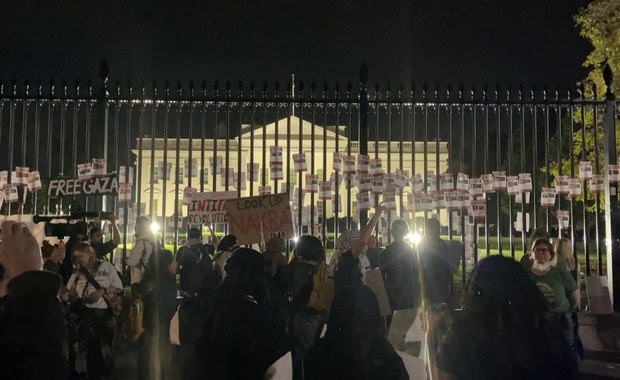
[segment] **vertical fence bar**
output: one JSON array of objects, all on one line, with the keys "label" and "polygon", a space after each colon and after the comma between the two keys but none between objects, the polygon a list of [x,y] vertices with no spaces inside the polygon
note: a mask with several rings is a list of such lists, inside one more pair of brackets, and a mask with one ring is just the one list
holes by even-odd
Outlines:
[{"label": "vertical fence bar", "polygon": [[[334,171],[334,178],[335,176],[334,185],[335,189],[334,196],[334,202],[332,203],[334,210],[334,233],[333,235],[334,245],[339,233],[339,217],[340,213],[339,210],[341,206],[340,195],[339,177],[340,175],[339,171]],[[335,85],[335,107],[336,115],[335,144],[335,148],[334,152],[340,154],[340,147],[339,143],[340,137],[339,132],[340,134],[340,98],[339,85],[337,82]],[[361,109],[361,102],[360,107]]]},{"label": "vertical fence bar", "polygon": [[[351,155],[352,149],[352,138],[353,120],[352,115],[353,111],[352,88],[351,82],[347,84],[347,106],[348,126],[347,155]],[[347,198],[346,229],[349,230],[352,228],[351,223],[351,216],[352,212],[351,203],[351,188],[350,184],[351,180],[345,176],[344,179],[347,184],[346,188]],[[367,137],[368,128],[363,131]],[[357,120],[361,120],[361,101],[360,104],[360,118]],[[365,213],[360,213],[360,225],[362,216]],[[361,87],[365,87],[365,82],[361,83]],[[358,152],[362,152],[361,151],[358,144]],[[360,82],[362,82],[362,77],[360,74]],[[364,95],[360,93],[360,99]],[[366,115],[369,113],[366,110]]]},{"label": "vertical fence bar", "polygon": [[[458,175],[453,165],[454,161],[453,154],[454,143],[453,128],[453,107],[451,95],[452,95],[452,90],[451,85],[448,85],[446,92],[446,97],[448,116],[448,151],[450,166],[449,168],[454,180],[456,174],[458,179]],[[454,237],[453,234],[454,227],[453,222],[453,214],[455,211],[449,209],[447,212],[448,216],[448,236],[449,240],[453,240]]]},{"label": "vertical fence bar", "polygon": [[[138,122],[138,129],[137,154],[138,152],[137,161],[136,176],[137,180],[136,187],[136,203],[134,212],[138,217],[142,216],[141,206],[142,196],[142,186],[143,164],[144,159],[143,152],[144,124],[144,115],[146,111],[146,91],[144,82],[141,82],[140,89],[140,93],[141,95]],[[131,147],[131,143],[129,140],[128,143]]]},{"label": "vertical fence bar", "polygon": [[[241,183],[242,161],[242,125],[244,104],[243,95],[244,97],[242,81],[238,83],[238,105],[237,136],[237,181],[234,181],[234,175],[233,178],[234,186],[236,186],[237,192],[237,196],[241,198]],[[250,91],[253,92],[253,82],[251,82]],[[250,128],[254,127],[251,124]]]},{"label": "vertical fence bar", "polygon": [[[582,184],[583,206],[582,210],[583,226],[583,239],[585,256],[586,276],[591,276],[590,255],[588,229],[588,215],[587,211],[588,199],[588,184],[586,180],[582,180]],[[585,87],[583,84],[580,86],[579,99],[581,102],[580,113],[581,111],[581,134],[583,147],[582,150],[581,161],[587,161],[587,150],[585,149],[586,135],[586,119],[585,115],[586,111],[586,107],[583,101],[585,98]]]},{"label": "vertical fence bar", "polygon": [[[518,90],[519,104],[518,116],[520,120],[520,172],[525,174],[526,166],[526,146],[525,142],[526,136],[525,130],[526,126],[525,119],[525,102],[523,85],[520,85]],[[528,220],[526,212],[525,201],[526,200],[522,199],[521,208],[522,217],[521,230],[521,248],[522,254],[526,254],[526,239]],[[535,204],[536,202],[536,197],[530,201]],[[531,174],[535,176],[535,173]]]},{"label": "vertical fence bar", "polygon": [[[489,151],[489,113],[488,90],[486,84],[483,88],[482,96],[483,100],[484,126],[484,131],[483,164],[483,172],[486,174],[490,173],[488,169]],[[487,207],[485,207],[485,246],[486,256],[489,256],[491,253],[490,249],[489,232],[489,211]],[[496,196],[502,190],[495,190]]]},{"label": "vertical fence bar", "polygon": [[[174,189],[174,219],[172,224],[174,229],[173,234],[173,252],[177,251],[179,235],[178,234],[178,222],[180,210],[179,203],[179,186],[182,181],[185,174],[180,175],[181,169],[181,137],[180,139],[181,131],[181,118],[182,104],[181,100],[182,92],[182,87],[181,82],[177,82],[177,86],[175,107],[176,119],[175,161]],[[167,198],[167,193],[163,195]],[[165,137],[167,141],[167,135]],[[191,169],[191,163],[190,165],[190,171]]]},{"label": "vertical fence bar", "polygon": [[[299,236],[303,235],[303,205],[305,194],[304,196],[303,185],[304,184],[303,177],[303,172],[299,171],[298,174],[298,195],[297,199],[298,217]],[[300,81],[299,86],[299,97],[298,95],[299,102],[298,111],[299,109],[298,128],[298,153],[303,153],[303,99],[304,83]]]},{"label": "vertical fence bar", "polygon": [[[323,85],[322,99],[323,115],[323,163],[322,168],[323,170],[322,181],[325,182],[327,181],[327,177],[328,145],[327,135],[328,129],[327,130],[328,120],[328,105],[327,96],[328,86],[326,82]],[[322,227],[321,232],[322,241],[325,247],[327,246],[327,236],[328,238],[327,229],[327,200],[323,198],[322,203],[322,218],[321,225]],[[336,132],[337,130],[337,124],[336,126]],[[332,216],[333,214],[333,208],[332,210]]]},{"label": "vertical fence bar", "polygon": [[[500,171],[502,167],[501,156],[502,152],[501,117],[502,113],[501,112],[502,108],[499,102],[499,86],[496,86],[495,93],[494,92],[495,103],[493,107],[496,119],[495,140],[495,148],[496,152],[495,167],[497,171]],[[501,205],[502,193],[500,190],[496,195],[496,218],[497,247],[499,255],[503,255],[502,232],[502,214]],[[507,198],[511,198],[509,194]]]},{"label": "vertical fence bar", "polygon": [[167,224],[168,220],[167,219],[167,185],[171,178],[171,164],[168,163],[168,128],[170,117],[170,111],[173,102],[170,99],[170,85],[168,81],[166,81],[164,91],[164,103],[165,107],[164,111],[163,130],[162,137],[163,135],[163,153],[164,177],[161,194],[162,202],[161,208],[162,212],[161,218],[162,222],[161,227],[161,236],[162,244],[165,245],[168,231]]},{"label": "vertical fence bar", "polygon": [[[599,276],[603,275],[602,250],[602,246],[600,240],[600,211],[601,207],[600,192],[595,193],[595,242],[597,261],[598,274]],[[592,106],[593,120],[593,127],[592,129],[594,145],[594,173],[599,174],[601,173],[599,154],[600,151],[598,133],[598,114],[599,108],[595,105]],[[593,95],[592,100],[596,100],[597,89],[595,84],[593,84],[592,93]]]},{"label": "vertical fence bar", "polygon": [[[570,178],[574,178],[575,176],[574,148],[574,116],[575,118],[574,110],[575,106],[572,97],[572,92],[570,88],[567,93],[568,94],[569,108],[569,126],[570,124],[569,140]],[[570,229],[572,250],[575,263],[578,263],[578,256],[576,240],[577,236],[576,234],[575,205],[575,198],[571,196],[569,205],[570,215]],[[575,265],[576,278],[579,277],[578,265]]]},{"label": "vertical fence bar", "polygon": [[[315,174],[315,146],[316,148],[315,139],[316,136],[315,131],[316,123],[315,125],[316,109],[316,84],[313,82],[311,85],[310,101],[311,105],[311,125],[310,158],[310,173]],[[315,211],[315,193],[311,191],[310,196],[310,207],[309,211],[310,219],[310,233],[315,236],[315,225],[314,221]],[[303,124],[303,121],[299,122]],[[322,131],[325,133],[325,130]]]},{"label": "vertical fence bar", "polygon": [[[507,146],[508,150],[507,159],[508,175],[512,175],[514,172],[512,161],[514,153],[513,139],[514,135],[513,121],[514,117],[513,105],[511,103],[511,88],[508,86],[506,101],[507,101],[508,115],[508,135]],[[509,219],[510,225],[509,232],[510,230],[509,239],[510,251],[511,257],[515,258],[515,230],[513,226],[514,215],[513,210],[513,202],[512,197],[509,197]],[[521,202],[525,202],[525,194],[521,191]]]},{"label": "vertical fence bar", "polygon": [[[359,124],[358,143],[359,144],[358,153],[364,155],[368,155],[368,134],[369,130],[368,119],[369,108],[367,88],[366,86],[369,74],[368,67],[364,61],[359,70],[360,90],[359,103],[359,116],[358,120]],[[350,185],[347,194],[347,228],[350,229],[349,221],[351,214],[350,206],[351,202],[351,192]],[[368,219],[368,211],[360,211],[360,226],[366,226]],[[351,142],[352,144],[351,135],[352,124],[350,119],[349,122],[349,128],[348,153],[350,156]],[[347,95],[349,102],[349,117],[351,117],[351,87],[349,84],[349,90]]]},{"label": "vertical fence bar", "polygon": [[[533,148],[532,179],[532,185],[533,189],[537,189],[538,179],[538,170],[539,172],[538,161],[539,156],[538,149],[539,136],[538,123],[538,119],[539,109],[536,105],[530,106],[530,112],[532,116],[533,122]],[[536,202],[533,202],[533,206],[532,219],[534,229],[538,228],[538,207]],[[530,94],[531,102],[535,104],[535,98],[536,92],[534,87],[533,87]]]},{"label": "vertical fence bar", "polygon": [[[34,129],[34,150],[35,148],[34,166],[35,170],[39,171],[40,152],[41,128],[40,124],[41,120],[42,92],[42,86],[40,81],[37,81],[36,88],[35,112]],[[34,191],[32,204],[31,211],[32,215],[37,214],[38,209],[37,205],[38,201],[38,191]],[[0,111],[0,124],[2,124],[2,116]],[[0,95],[1,98],[1,92]]]},{"label": "vertical fence bar", "polygon": [[[402,81],[399,86],[398,95],[398,107],[400,119],[399,127],[400,131],[399,142],[399,163],[398,165],[402,173],[404,169],[404,150],[405,130],[404,113],[403,86]],[[399,196],[400,200],[399,209],[399,219],[405,219],[404,187],[399,189]],[[412,171],[413,169],[413,162],[412,164]]]}]

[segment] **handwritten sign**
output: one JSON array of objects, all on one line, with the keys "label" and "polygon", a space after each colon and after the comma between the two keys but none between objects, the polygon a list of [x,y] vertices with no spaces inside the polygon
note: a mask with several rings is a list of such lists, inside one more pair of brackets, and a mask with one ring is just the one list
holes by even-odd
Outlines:
[{"label": "handwritten sign", "polygon": [[224,205],[226,199],[233,199],[237,196],[235,191],[222,192],[195,192],[191,194],[188,214],[189,224],[202,224],[223,223],[227,223],[227,217]]},{"label": "handwritten sign", "polygon": [[224,205],[224,209],[228,215],[228,221],[230,228],[230,233],[238,237],[238,243],[242,245],[256,243],[268,240],[273,237],[280,237],[286,240],[294,236],[292,217],[287,194],[276,194],[274,195],[268,195],[227,200]]},{"label": "handwritten sign", "polygon": [[119,188],[118,181],[116,174],[112,174],[101,177],[94,177],[88,180],[84,181],[77,179],[62,179],[50,180],[48,188],[48,196],[55,197],[85,195],[117,194]]}]

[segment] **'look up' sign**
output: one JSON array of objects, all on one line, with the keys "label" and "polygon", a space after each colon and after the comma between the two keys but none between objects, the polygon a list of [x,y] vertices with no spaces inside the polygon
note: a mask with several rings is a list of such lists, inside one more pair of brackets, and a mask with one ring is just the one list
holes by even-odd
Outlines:
[{"label": "'look up' sign", "polygon": [[224,207],[228,215],[228,221],[230,228],[230,233],[237,236],[239,245],[250,244],[268,240],[272,237],[280,237],[286,240],[294,236],[293,226],[288,194],[275,194],[228,200],[226,201]]}]

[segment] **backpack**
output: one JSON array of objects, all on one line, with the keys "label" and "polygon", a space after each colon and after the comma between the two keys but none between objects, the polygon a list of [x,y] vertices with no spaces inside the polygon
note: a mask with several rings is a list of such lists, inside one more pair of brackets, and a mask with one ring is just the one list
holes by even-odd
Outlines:
[{"label": "backpack", "polygon": [[312,276],[312,288],[309,300],[308,301],[307,306],[318,311],[329,311],[335,295],[335,285],[333,276],[327,264],[322,263],[315,266]]}]

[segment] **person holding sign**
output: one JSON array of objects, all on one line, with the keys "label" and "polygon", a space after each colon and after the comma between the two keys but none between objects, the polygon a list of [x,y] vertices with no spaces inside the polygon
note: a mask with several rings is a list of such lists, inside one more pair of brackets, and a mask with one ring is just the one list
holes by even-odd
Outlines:
[{"label": "person holding sign", "polygon": [[107,219],[110,223],[113,230],[112,239],[107,242],[103,243],[103,232],[101,228],[96,225],[90,228],[89,233],[90,244],[92,245],[98,259],[103,259],[106,255],[110,253],[119,245],[121,241],[121,237],[119,229],[116,223],[116,219],[113,214],[109,214]]}]

